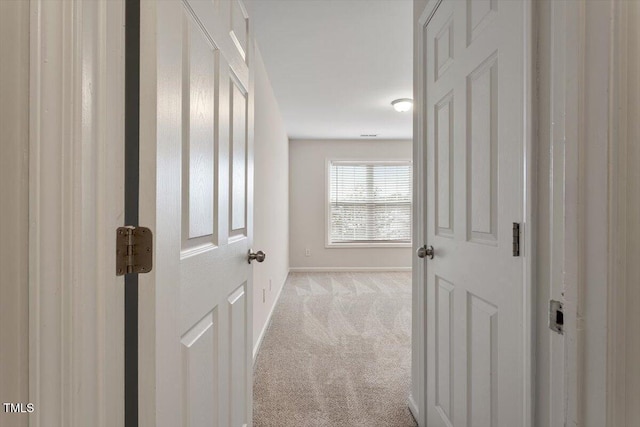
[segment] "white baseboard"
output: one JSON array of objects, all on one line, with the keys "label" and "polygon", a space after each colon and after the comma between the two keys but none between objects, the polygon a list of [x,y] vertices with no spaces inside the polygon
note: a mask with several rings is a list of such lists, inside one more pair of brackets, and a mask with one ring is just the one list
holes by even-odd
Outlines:
[{"label": "white baseboard", "polygon": [[415,420],[419,423],[419,412],[418,407],[416,404],[412,395],[411,394],[408,398],[408,405],[409,409],[413,416]]},{"label": "white baseboard", "polygon": [[275,308],[279,301],[280,297],[285,285],[291,270],[290,268],[276,296],[272,306],[270,310],[266,321],[260,333],[257,341],[253,349],[253,365],[256,361],[256,357],[258,353],[265,334],[270,324],[273,312]]},{"label": "white baseboard", "polygon": [[293,272],[409,272],[413,269],[410,267],[293,267],[288,271]]}]

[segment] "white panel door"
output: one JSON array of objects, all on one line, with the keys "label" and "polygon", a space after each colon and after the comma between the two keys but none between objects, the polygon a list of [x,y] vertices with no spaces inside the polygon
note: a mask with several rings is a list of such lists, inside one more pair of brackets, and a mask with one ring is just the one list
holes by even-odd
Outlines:
[{"label": "white panel door", "polygon": [[527,400],[528,374],[528,314],[524,277],[525,257],[512,254],[512,224],[524,222],[524,119],[525,115],[524,38],[524,1],[500,0],[442,0],[423,31],[425,63],[425,119],[427,215],[426,242],[435,248],[435,258],[426,260],[427,324],[427,409],[427,426],[432,427],[512,427],[529,425]]},{"label": "white panel door", "polygon": [[247,64],[251,53],[246,12],[237,0],[174,0],[170,1],[143,1],[141,9],[141,117],[140,224],[152,228],[155,240],[154,268],[151,273],[140,276],[139,378],[140,426],[240,427],[251,424],[252,369],[251,266],[247,261],[252,235],[252,77]]}]

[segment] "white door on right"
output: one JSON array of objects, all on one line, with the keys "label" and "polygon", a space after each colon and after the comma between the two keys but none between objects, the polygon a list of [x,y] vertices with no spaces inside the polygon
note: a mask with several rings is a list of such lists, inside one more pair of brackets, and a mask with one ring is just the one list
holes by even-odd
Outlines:
[{"label": "white door on right", "polygon": [[513,255],[513,223],[524,222],[524,151],[526,102],[525,87],[525,0],[442,0],[424,30],[425,121],[427,214],[426,243],[434,247],[434,259],[426,259],[427,325],[427,427],[516,427],[529,425],[529,351],[528,294],[525,290],[525,257]]}]

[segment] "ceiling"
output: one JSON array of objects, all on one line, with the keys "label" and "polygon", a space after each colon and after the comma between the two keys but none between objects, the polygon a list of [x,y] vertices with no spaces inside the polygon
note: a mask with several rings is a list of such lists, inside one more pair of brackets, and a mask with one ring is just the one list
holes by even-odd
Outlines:
[{"label": "ceiling", "polygon": [[378,134],[377,139],[410,139],[412,135],[411,112],[397,113],[389,103],[396,98],[412,98],[412,0],[245,0],[255,36],[282,114],[290,139],[360,139],[362,134]]}]

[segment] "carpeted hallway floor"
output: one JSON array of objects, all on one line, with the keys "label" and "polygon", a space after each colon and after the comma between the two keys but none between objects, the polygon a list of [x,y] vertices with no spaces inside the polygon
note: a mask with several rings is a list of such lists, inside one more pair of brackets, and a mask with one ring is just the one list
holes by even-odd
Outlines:
[{"label": "carpeted hallway floor", "polygon": [[335,427],[394,427],[417,426],[407,407],[410,384],[411,278],[411,273],[291,273],[285,285],[260,349],[254,371],[254,427],[318,426]]}]

